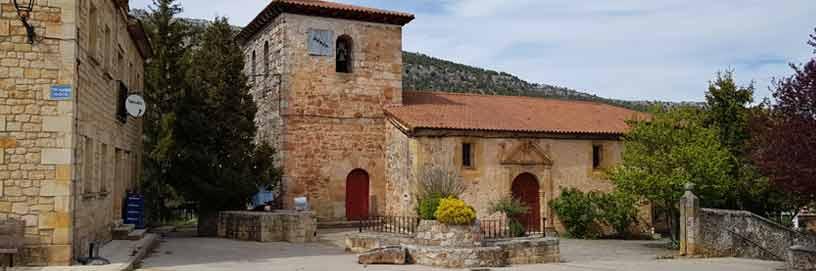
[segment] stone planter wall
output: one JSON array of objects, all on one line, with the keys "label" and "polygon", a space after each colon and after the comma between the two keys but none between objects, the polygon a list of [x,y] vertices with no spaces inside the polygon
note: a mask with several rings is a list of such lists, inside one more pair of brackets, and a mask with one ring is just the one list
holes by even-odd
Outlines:
[{"label": "stone planter wall", "polygon": [[407,263],[413,263],[431,266],[451,268],[500,267],[512,264],[525,264],[552,263],[560,261],[559,239],[550,237],[540,238],[531,237],[481,241],[478,223],[468,226],[451,226],[428,220],[420,223],[414,236],[386,233],[357,233],[349,234],[346,238],[346,250],[354,252],[364,252],[386,247],[401,247],[407,250]]},{"label": "stone planter wall", "polygon": [[219,212],[218,225],[218,237],[249,241],[267,242],[286,241],[294,243],[312,242],[316,240],[316,229],[317,223],[314,214],[310,212],[282,211],[268,212],[233,211]]},{"label": "stone planter wall", "polygon": [[499,247],[451,247],[429,246],[410,246],[406,246],[408,253],[410,262],[417,264],[437,267],[454,268],[498,267],[507,266],[509,262],[503,249]]},{"label": "stone planter wall", "polygon": [[431,246],[454,247],[472,247],[477,245],[481,241],[478,221],[470,225],[449,225],[441,223],[435,220],[422,220],[417,227],[415,235],[416,245]]}]

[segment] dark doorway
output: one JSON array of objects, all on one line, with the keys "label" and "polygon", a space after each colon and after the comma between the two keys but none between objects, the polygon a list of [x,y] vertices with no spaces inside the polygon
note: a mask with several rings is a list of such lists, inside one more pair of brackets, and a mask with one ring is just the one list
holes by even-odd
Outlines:
[{"label": "dark doorway", "polygon": [[347,220],[356,220],[366,218],[369,213],[369,176],[366,171],[359,169],[355,169],[347,176],[346,185],[346,216]]},{"label": "dark doorway", "polygon": [[529,173],[523,173],[515,178],[512,184],[512,196],[518,199],[526,205],[529,209],[528,213],[517,218],[525,227],[527,231],[539,231],[541,222],[540,211],[539,186],[537,179],[535,176]]}]

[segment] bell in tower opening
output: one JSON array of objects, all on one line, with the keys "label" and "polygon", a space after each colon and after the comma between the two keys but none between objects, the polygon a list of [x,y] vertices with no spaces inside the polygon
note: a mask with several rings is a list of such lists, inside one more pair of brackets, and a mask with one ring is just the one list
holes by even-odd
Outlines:
[{"label": "bell in tower opening", "polygon": [[343,35],[338,38],[336,44],[336,72],[345,73],[351,73],[352,69],[352,39],[347,35]]}]

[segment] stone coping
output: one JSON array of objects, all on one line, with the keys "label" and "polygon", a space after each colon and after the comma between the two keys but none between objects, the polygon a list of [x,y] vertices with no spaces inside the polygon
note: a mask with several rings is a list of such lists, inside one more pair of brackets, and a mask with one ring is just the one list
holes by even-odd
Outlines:
[{"label": "stone coping", "polygon": [[809,253],[816,254],[816,248],[810,248],[803,246],[800,245],[790,246],[789,250],[800,252],[804,252]]},{"label": "stone coping", "polygon": [[247,211],[222,211],[218,213],[225,214],[233,214],[244,215],[257,216],[278,215],[314,215],[314,211],[307,211],[285,210],[277,210],[266,212],[268,211]]}]

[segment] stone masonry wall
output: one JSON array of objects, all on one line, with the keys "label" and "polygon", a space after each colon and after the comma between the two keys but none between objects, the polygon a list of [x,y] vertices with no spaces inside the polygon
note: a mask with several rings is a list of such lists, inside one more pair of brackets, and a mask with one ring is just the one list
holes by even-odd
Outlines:
[{"label": "stone masonry wall", "polygon": [[[126,29],[126,14],[109,0],[52,0],[36,2],[31,22],[36,27],[37,39],[33,45],[26,43],[25,32],[10,2],[0,3],[0,179],[0,219],[17,218],[26,221],[26,248],[15,263],[31,265],[69,265],[74,256],[81,254],[88,239],[109,238],[110,225],[122,203],[114,198],[123,194],[125,189],[133,185],[139,166],[141,123],[130,118],[125,126],[115,120],[116,90],[114,81],[122,79],[132,89],[141,89],[143,62]],[[122,58],[110,57],[109,74],[105,75],[92,67],[100,64],[88,58],[90,32],[95,32],[98,51],[121,52]],[[50,88],[55,85],[70,85],[72,96],[62,100],[50,99]],[[89,175],[97,179],[95,188],[105,185],[105,193],[83,194],[84,184],[91,182]],[[97,27],[91,31],[88,25],[90,4],[95,6]]]},{"label": "stone masonry wall", "polygon": [[30,22],[36,29],[37,38],[34,44],[27,44],[26,31],[10,1],[0,1],[0,220],[11,218],[25,220],[25,248],[16,259],[16,264],[69,264],[71,259],[70,208],[71,171],[72,126],[74,104],[70,101],[49,100],[48,91],[50,86],[58,84],[72,84],[74,73],[74,48],[72,42],[75,16],[72,1],[37,1]]},{"label": "stone masonry wall", "polygon": [[773,260],[786,260],[789,247],[796,245],[812,248],[816,248],[816,235],[797,232],[784,227],[757,215],[746,211],[737,211],[702,208],[699,212],[697,231],[698,235],[694,242],[696,254],[701,254],[709,256],[734,256]]},{"label": "stone masonry wall", "polygon": [[[127,17],[123,10],[114,5],[114,0],[83,0],[78,3],[79,46],[78,51],[77,113],[78,117],[75,177],[76,181],[74,200],[77,207],[75,217],[74,241],[73,245],[75,256],[86,255],[89,241],[111,240],[111,226],[122,222],[121,210],[126,191],[135,189],[140,172],[142,147],[142,121],[128,116],[125,123],[121,122],[116,118],[117,94],[120,80],[133,93],[144,91],[144,61],[127,30]],[[95,27],[89,19],[95,15],[97,19]]]},{"label": "stone masonry wall", "polygon": [[[267,144],[278,150],[281,149],[283,121],[280,111],[287,101],[283,99],[281,94],[282,86],[282,75],[287,62],[285,53],[284,30],[287,25],[283,17],[278,17],[255,35],[243,48],[245,59],[245,72],[248,76],[251,87],[250,92],[257,105],[257,110],[255,122],[258,129],[256,137],[257,141]],[[279,154],[278,161],[284,158]]]},{"label": "stone masonry wall", "polygon": [[[401,189],[389,192],[389,214],[396,215],[415,214],[416,199],[414,193],[417,180],[424,165],[428,164],[448,169],[461,175],[467,188],[461,198],[476,208],[478,218],[489,218],[495,215],[489,212],[489,203],[511,194],[512,181],[519,175],[526,172],[535,175],[539,182],[539,190],[544,193],[543,200],[540,200],[541,216],[547,218],[547,227],[553,227],[560,232],[564,229],[553,212],[548,206],[549,201],[559,196],[562,188],[574,187],[584,191],[596,191],[607,192],[613,190],[613,184],[606,178],[605,171],[621,162],[622,142],[614,140],[567,139],[543,138],[502,138],[492,137],[488,134],[473,133],[471,137],[453,136],[440,137],[422,136],[402,138],[395,133],[402,133],[390,124],[392,130],[389,134],[388,165],[390,182]],[[517,149],[528,142],[532,143],[549,157],[553,164],[549,167],[542,164],[531,164],[525,165],[502,163]],[[461,145],[464,141],[473,144],[474,166],[470,168],[461,167]],[[601,169],[592,169],[592,145],[603,145]],[[640,230],[648,229],[652,219],[647,205],[642,208]],[[530,156],[524,159],[535,160],[539,158]],[[407,168],[408,174],[400,173]]]},{"label": "stone masonry wall", "polygon": [[273,212],[228,211],[219,213],[218,224],[218,237],[249,241],[268,242],[276,242],[285,241],[295,243],[300,243],[316,241],[316,230],[317,225],[316,220],[312,212],[279,211]]},{"label": "stone masonry wall", "polygon": [[[376,213],[384,210],[385,180],[385,126],[382,106],[401,102],[401,86],[402,66],[401,45],[402,35],[400,26],[289,14],[284,14],[277,20],[283,20],[284,54],[285,63],[283,69],[281,94],[284,101],[280,103],[284,122],[282,150],[284,175],[285,205],[289,205],[294,197],[306,196],[320,219],[336,220],[345,218],[345,188],[347,175],[355,169],[365,170],[369,176],[369,213]],[[307,51],[308,29],[332,30],[336,37],[348,34],[353,40],[353,73],[336,73],[334,56],[311,56]]]}]

